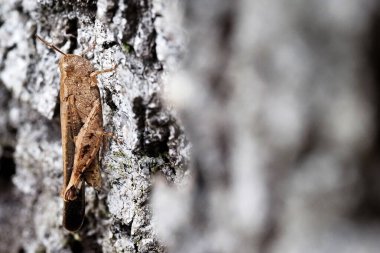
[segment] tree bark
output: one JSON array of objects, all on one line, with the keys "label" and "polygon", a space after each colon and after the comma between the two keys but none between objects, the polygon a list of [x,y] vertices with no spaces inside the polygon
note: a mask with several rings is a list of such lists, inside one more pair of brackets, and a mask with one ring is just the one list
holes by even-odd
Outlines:
[{"label": "tree bark", "polygon": [[[0,1],[0,252],[290,252],[378,252],[380,245],[378,238],[380,210],[379,167],[379,72],[379,45],[380,6],[373,0],[356,1],[338,0],[333,1],[219,0],[200,1],[156,0],[40,0]],[[76,233],[65,232],[61,224],[63,202],[59,195],[62,185],[62,165],[57,95],[59,87],[58,55],[34,39],[36,33],[68,53],[79,53],[95,43],[95,48],[88,56],[97,69],[106,69],[117,63],[117,72],[99,77],[103,106],[105,129],[116,136],[105,145],[102,157],[103,186],[99,192],[86,187],[86,218],[82,229]]]},{"label": "tree bark", "polygon": [[[165,247],[158,240],[152,221],[152,210],[150,204],[153,178],[160,175],[168,182],[180,181],[186,170],[188,142],[172,111],[161,99],[162,76],[168,67],[168,62],[179,58],[181,45],[176,46],[177,40],[164,40],[168,30],[158,23],[164,23],[165,19],[160,12],[166,9],[160,1],[135,0],[131,1],[30,1],[19,1],[1,1],[0,6],[0,86],[1,108],[0,135],[1,159],[0,252],[165,252]],[[98,79],[102,97],[104,125],[105,130],[114,134],[114,138],[107,141],[102,154],[102,164],[103,185],[98,193],[87,186],[86,193],[86,217],[82,229],[76,233],[70,233],[61,228],[63,200],[59,196],[63,184],[58,95],[59,88],[58,54],[34,38],[36,33],[65,52],[78,54],[94,44],[95,48],[87,55],[97,69],[105,69],[117,64],[117,69],[114,73],[101,75]],[[159,56],[156,49],[160,42],[162,49]]]},{"label": "tree bark", "polygon": [[193,175],[185,189],[173,190],[160,183],[155,192],[153,203],[159,226],[158,234],[163,238],[171,252],[351,252],[377,252],[380,246],[378,238],[380,210],[379,191],[379,87],[379,5],[370,0],[359,3],[355,1],[254,1],[250,0],[230,1],[208,1],[194,0],[185,2],[185,21],[188,37],[187,51],[182,72],[177,73],[169,85],[173,93],[171,97],[179,111],[192,146],[191,171]]}]

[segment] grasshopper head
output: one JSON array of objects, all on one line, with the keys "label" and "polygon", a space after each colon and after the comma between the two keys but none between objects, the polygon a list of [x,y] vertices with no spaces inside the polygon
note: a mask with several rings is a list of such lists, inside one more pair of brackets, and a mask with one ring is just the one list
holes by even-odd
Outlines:
[{"label": "grasshopper head", "polygon": [[71,54],[67,54],[62,56],[59,62],[60,70],[61,74],[65,74],[64,73],[68,76],[88,77],[94,70],[94,69],[90,61],[78,55]]}]

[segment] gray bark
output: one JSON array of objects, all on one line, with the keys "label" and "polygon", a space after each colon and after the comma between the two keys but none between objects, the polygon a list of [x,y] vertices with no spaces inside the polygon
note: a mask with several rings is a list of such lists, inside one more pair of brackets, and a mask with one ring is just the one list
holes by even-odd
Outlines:
[{"label": "gray bark", "polygon": [[[380,227],[378,221],[380,216],[379,147],[379,45],[380,6],[373,0],[300,1],[250,0],[230,1],[126,0],[38,1],[0,1],[0,252],[171,252],[378,252]],[[115,134],[116,140],[110,140],[103,153],[102,165],[103,187],[98,193],[88,187],[85,225],[78,233],[69,233],[61,227],[62,201],[59,196],[62,180],[62,167],[57,97],[59,86],[57,66],[58,55],[34,40],[35,32],[70,53],[79,53],[95,40],[95,49],[88,55],[99,70],[118,64],[117,72],[98,77],[102,94],[105,129]]]},{"label": "gray bark", "polygon": [[[164,23],[165,19],[160,12],[164,7],[160,1],[25,1],[0,1],[0,46],[1,136],[1,156],[4,161],[1,166],[2,178],[0,198],[0,252],[15,252],[23,250],[27,252],[164,252],[165,248],[158,240],[152,221],[150,198],[153,177],[160,175],[168,182],[179,181],[185,174],[188,144],[181,128],[170,109],[161,99],[162,75],[167,68],[167,61],[175,61],[180,55],[181,46],[175,40],[165,41],[167,30],[158,23]],[[86,217],[82,229],[76,233],[68,233],[61,226],[63,202],[59,195],[62,187],[62,167],[58,97],[59,83],[58,60],[60,56],[35,39],[35,33],[52,42],[65,52],[78,54],[95,43],[95,49],[87,55],[97,69],[106,69],[117,63],[117,69],[114,73],[101,75],[98,80],[102,95],[104,126],[107,131],[113,133],[115,138],[108,141],[103,151],[102,167],[103,183],[102,188],[97,194],[91,187],[86,189]],[[159,38],[162,49],[159,56],[156,49]]]},{"label": "gray bark", "polygon": [[174,191],[163,184],[158,185],[153,204],[159,222],[158,231],[172,252],[378,252],[380,247],[379,238],[379,137],[379,16],[380,10],[376,1],[311,1],[243,0],[239,1],[193,0],[185,3],[185,21],[188,31],[187,55],[182,72],[177,74],[169,85],[174,92],[173,96],[192,144],[191,172],[193,176],[185,189]]}]

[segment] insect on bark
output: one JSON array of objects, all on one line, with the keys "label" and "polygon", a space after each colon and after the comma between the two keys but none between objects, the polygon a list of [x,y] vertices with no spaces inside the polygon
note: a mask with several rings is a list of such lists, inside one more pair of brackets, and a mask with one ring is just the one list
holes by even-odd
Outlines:
[{"label": "insect on bark", "polygon": [[61,130],[64,180],[63,184],[62,197],[64,201],[63,226],[70,231],[75,231],[81,228],[84,219],[85,209],[85,182],[91,186],[99,188],[101,184],[99,165],[99,152],[102,142],[104,136],[110,134],[103,131],[102,109],[99,89],[96,77],[100,74],[114,71],[115,67],[103,70],[95,70],[91,62],[83,57],[85,51],[80,55],[66,54],[54,45],[49,43],[37,35],[35,36],[48,47],[62,54],[62,56],[59,61],[60,77],[60,112]]}]

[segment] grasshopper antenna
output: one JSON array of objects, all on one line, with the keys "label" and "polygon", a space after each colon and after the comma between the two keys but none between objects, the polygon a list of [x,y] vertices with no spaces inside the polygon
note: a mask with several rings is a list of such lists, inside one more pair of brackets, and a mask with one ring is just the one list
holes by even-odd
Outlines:
[{"label": "grasshopper antenna", "polygon": [[67,55],[64,53],[58,48],[54,45],[50,43],[49,43],[45,40],[39,36],[37,34],[36,37],[38,39],[47,46],[47,47],[52,49],[64,55]]}]

